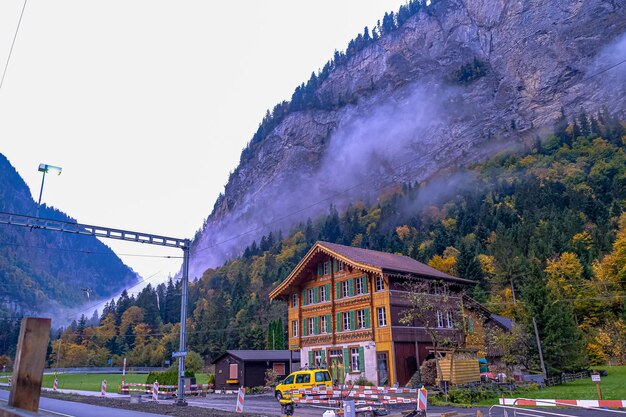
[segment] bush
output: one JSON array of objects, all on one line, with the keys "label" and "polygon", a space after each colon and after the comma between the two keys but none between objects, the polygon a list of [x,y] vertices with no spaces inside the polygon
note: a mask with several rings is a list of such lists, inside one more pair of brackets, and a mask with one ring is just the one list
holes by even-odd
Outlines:
[{"label": "bush", "polygon": [[279,379],[279,375],[272,369],[270,368],[265,371],[265,386],[270,387],[275,387],[278,383]]},{"label": "bush", "polygon": [[[150,385],[157,381],[158,381],[160,385],[178,385],[178,371],[175,369],[169,369],[164,372],[150,372],[145,383]],[[189,370],[185,370],[185,377],[195,377],[195,373]]]},{"label": "bush", "polygon": [[420,368],[420,372],[422,383],[427,386],[434,386],[436,382],[437,372],[436,359],[430,359],[425,361],[424,361]]},{"label": "bush", "polygon": [[468,63],[462,66],[456,71],[453,74],[453,79],[459,83],[465,85],[469,84],[475,80],[480,78],[486,75],[487,68],[485,63],[481,61],[476,58],[474,58],[473,62]]},{"label": "bush", "polygon": [[359,377],[353,381],[353,385],[362,386],[374,386],[374,384],[370,381],[362,374]]}]

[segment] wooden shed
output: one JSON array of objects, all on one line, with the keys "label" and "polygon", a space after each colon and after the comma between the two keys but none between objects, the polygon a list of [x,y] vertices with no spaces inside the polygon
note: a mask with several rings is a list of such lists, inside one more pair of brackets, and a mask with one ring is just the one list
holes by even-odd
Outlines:
[{"label": "wooden shed", "polygon": [[284,377],[290,373],[300,368],[300,355],[296,352],[288,350],[228,350],[212,362],[215,366],[215,388],[218,390],[234,390],[241,386],[248,387],[265,386],[265,372],[269,369],[273,369],[279,377]]},{"label": "wooden shed", "polygon": [[447,381],[454,385],[462,385],[480,381],[480,367],[478,359],[475,352],[470,352],[466,351],[462,354],[455,352],[447,352],[445,357],[439,359],[439,363],[441,374],[438,371],[437,381],[438,385],[442,381]]}]

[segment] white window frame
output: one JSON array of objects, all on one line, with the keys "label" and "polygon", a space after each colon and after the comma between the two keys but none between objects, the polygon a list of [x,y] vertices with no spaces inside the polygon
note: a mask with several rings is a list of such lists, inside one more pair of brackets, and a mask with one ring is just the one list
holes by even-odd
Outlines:
[{"label": "white window frame", "polygon": [[376,288],[376,292],[379,292],[384,290],[385,288],[384,284],[384,280],[382,276],[376,276],[376,284],[375,282]]},{"label": "white window frame", "polygon": [[314,292],[315,288],[311,288],[307,289],[307,304],[314,304]]},{"label": "white window frame", "polygon": [[357,329],[364,329],[365,327],[365,311],[361,309],[362,310],[357,310],[356,315],[357,322],[356,325]]},{"label": "white window frame", "polygon": [[343,261],[338,261],[338,270],[339,272],[343,272],[344,270],[344,265]]},{"label": "white window frame", "polygon": [[297,307],[298,305],[298,294],[293,294],[292,297],[292,307]]},{"label": "white window frame", "polygon": [[321,315],[319,319],[319,323],[320,329],[319,329],[321,334],[326,334],[327,332],[327,324],[326,317],[325,315]]},{"label": "white window frame", "polygon": [[327,275],[330,274],[331,268],[331,261],[327,261],[323,263],[323,275]]},{"label": "white window frame", "polygon": [[358,347],[356,348],[350,348],[351,358],[351,371],[354,372],[359,372],[360,367],[359,366],[359,357],[360,359],[359,353],[359,349]]},{"label": "white window frame", "polygon": [[438,328],[443,328],[444,326],[444,322],[443,315],[441,311],[437,310],[436,313],[436,323]]},{"label": "white window frame", "polygon": [[349,297],[349,280],[346,280],[341,282],[341,290],[342,298]]},{"label": "white window frame", "polygon": [[452,313],[449,311],[447,311],[446,314],[446,324],[447,328],[453,328],[454,325],[453,320]]},{"label": "white window frame", "polygon": [[386,307],[378,307],[377,310],[378,325],[379,327],[383,327],[387,326]]},{"label": "white window frame", "polygon": [[297,337],[298,335],[298,322],[299,321],[296,320],[292,321],[292,331],[293,337]]},{"label": "white window frame", "polygon": [[308,319],[308,335],[315,335],[315,325],[313,317],[312,317]]},{"label": "white window frame", "polygon": [[322,365],[322,359],[321,350],[314,350],[313,358],[314,360],[314,367],[316,368]]},{"label": "white window frame", "polygon": [[328,301],[327,298],[326,290],[326,286],[324,285],[323,285],[319,287],[319,302],[324,302]]},{"label": "white window frame", "polygon": [[363,293],[363,282],[361,277],[359,277],[355,279],[355,291],[356,295],[362,295]]},{"label": "white window frame", "polygon": [[350,317],[349,312],[343,312],[342,315],[343,326],[343,330],[346,331],[352,330],[350,324]]}]

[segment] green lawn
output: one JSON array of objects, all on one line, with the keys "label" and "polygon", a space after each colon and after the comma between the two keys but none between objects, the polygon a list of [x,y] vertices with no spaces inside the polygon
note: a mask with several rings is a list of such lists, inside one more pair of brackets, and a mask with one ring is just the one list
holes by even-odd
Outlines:
[{"label": "green lawn", "polygon": [[[582,399],[591,400],[598,399],[597,394],[596,385],[588,378],[568,383],[539,390],[524,393],[523,396],[527,398],[560,399]],[[596,369],[606,369],[608,373],[608,377],[603,377],[600,384],[603,399],[620,400],[626,399],[626,366],[608,366],[604,367],[599,367]]]},{"label": "green lawn", "polygon": [[[119,392],[119,387],[121,383],[122,374],[58,374],[59,389],[71,389],[91,391],[100,391],[102,380],[107,379],[107,392]],[[146,383],[147,374],[126,374],[125,379],[126,383]],[[54,375],[44,375],[43,387],[53,388]],[[208,381],[208,375],[198,373],[196,379],[198,384],[206,384]]]}]

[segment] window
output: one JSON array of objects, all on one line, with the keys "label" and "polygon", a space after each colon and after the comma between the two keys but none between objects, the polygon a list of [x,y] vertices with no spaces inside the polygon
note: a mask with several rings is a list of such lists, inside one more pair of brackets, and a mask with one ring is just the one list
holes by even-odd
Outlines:
[{"label": "window", "polygon": [[446,324],[447,328],[453,328],[453,319],[452,314],[449,310],[447,313],[446,311]]},{"label": "window", "polygon": [[314,366],[316,367],[320,367],[322,363],[322,352],[321,350],[318,350],[314,351]]},{"label": "window", "polygon": [[351,330],[350,321],[350,316],[349,312],[344,312],[343,315],[343,330]]},{"label": "window", "polygon": [[292,297],[292,307],[297,307],[298,305],[298,296],[297,294],[293,294]]},{"label": "window", "polygon": [[350,349],[351,355],[351,371],[354,372],[359,372],[360,370],[360,362],[359,348],[352,348]]},{"label": "window", "polygon": [[293,337],[297,337],[298,335],[298,321],[292,321],[292,335]]},{"label": "window", "polygon": [[327,288],[324,284],[324,286],[319,287],[319,300],[320,302],[324,302],[327,301]]},{"label": "window", "polygon": [[294,375],[291,375],[289,376],[285,379],[283,383],[286,384],[292,384],[294,379]]},{"label": "window", "polygon": [[344,265],[343,261],[338,261],[338,271],[343,272],[344,270]]},{"label": "window", "polygon": [[330,375],[328,371],[320,371],[315,373],[315,380],[316,382],[320,382],[331,381],[331,379]]},{"label": "window", "polygon": [[365,311],[363,310],[358,310],[357,313],[357,328],[360,329],[365,328]]},{"label": "window", "polygon": [[327,333],[327,316],[323,315],[325,316],[320,316],[319,321],[320,329],[320,333]]},{"label": "window", "polygon": [[363,282],[362,277],[360,278],[358,278],[354,281],[356,281],[356,294],[359,295],[364,293],[363,288]]},{"label": "window", "polygon": [[279,376],[284,376],[285,374],[285,363],[274,363],[273,366],[273,371]]},{"label": "window", "polygon": [[381,327],[382,327],[387,325],[386,314],[386,308],[384,307],[379,307],[378,309],[377,307],[378,326]]},{"label": "window", "polygon": [[342,282],[341,283],[341,292],[342,298],[344,297],[348,297],[350,293],[349,288],[349,280],[347,280]]},{"label": "window", "polygon": [[467,320],[468,326],[468,331],[470,334],[474,334],[475,332],[473,317],[472,316],[468,316]]},{"label": "window", "polygon": [[330,274],[331,262],[329,261],[325,262],[324,261],[323,268],[323,274],[325,275]]},{"label": "window", "polygon": [[384,280],[382,276],[377,276],[376,279],[376,291],[383,291],[385,287],[384,286]]},{"label": "window", "polygon": [[238,379],[238,365],[237,363],[233,363],[229,365],[229,379]]},{"label": "window", "polygon": [[310,381],[310,374],[306,373],[304,374],[300,374],[296,375],[296,380],[295,382],[296,384],[301,383],[309,383]]},{"label": "window", "polygon": [[444,327],[443,316],[442,312],[438,310],[436,312],[436,319],[437,327],[442,328]]},{"label": "window", "polygon": [[313,335],[316,333],[315,330],[315,322],[313,319],[309,319],[308,322],[308,335]]},{"label": "window", "polygon": [[315,303],[315,296],[314,292],[316,291],[316,288],[312,288],[307,290],[307,295],[308,303],[306,304],[311,304]]}]

